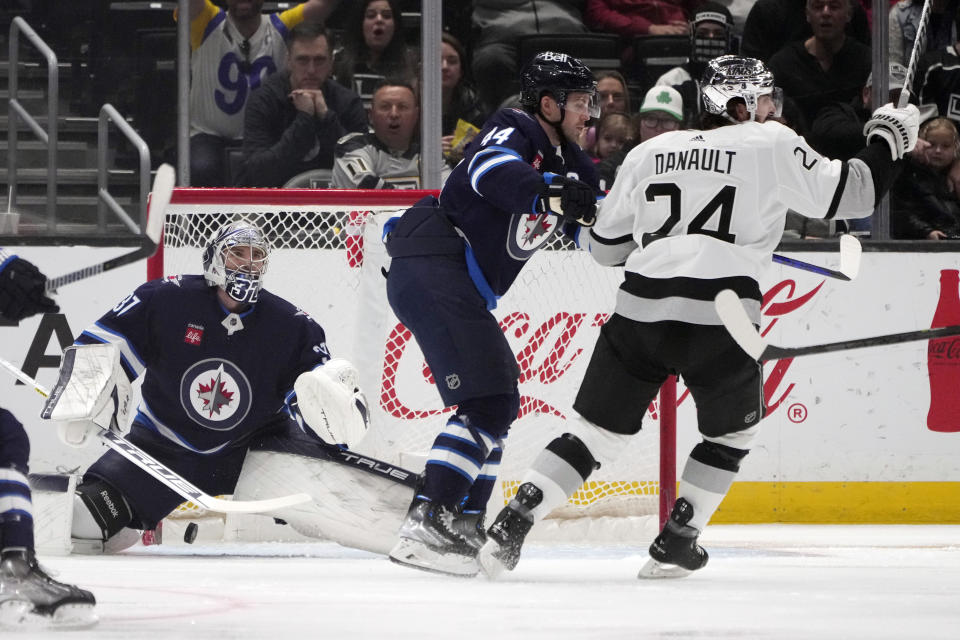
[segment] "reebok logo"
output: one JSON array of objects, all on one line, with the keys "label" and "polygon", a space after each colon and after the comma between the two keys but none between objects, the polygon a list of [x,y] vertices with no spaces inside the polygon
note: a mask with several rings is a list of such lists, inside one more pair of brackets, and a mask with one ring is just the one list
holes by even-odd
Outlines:
[{"label": "reebok logo", "polygon": [[104,503],[107,507],[113,517],[116,518],[119,516],[119,513],[113,502],[110,498],[106,490],[101,490],[100,495],[103,499]]}]

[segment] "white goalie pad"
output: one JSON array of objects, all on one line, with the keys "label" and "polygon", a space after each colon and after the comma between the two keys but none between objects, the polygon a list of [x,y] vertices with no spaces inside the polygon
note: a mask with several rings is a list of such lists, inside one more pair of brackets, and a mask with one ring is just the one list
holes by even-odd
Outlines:
[{"label": "white goalie pad", "polygon": [[345,453],[350,464],[287,453],[252,450],[247,454],[234,494],[234,499],[251,500],[288,493],[293,488],[311,495],[314,501],[270,512],[266,515],[283,520],[299,533],[311,538],[330,540],[346,546],[386,555],[395,543],[397,534],[413,496],[413,488],[399,479],[414,476],[411,472],[356,454]]},{"label": "white goalie pad", "polygon": [[68,555],[72,549],[71,533],[75,490],[80,476],[53,474],[30,474],[29,481],[31,488],[34,525],[34,541],[37,552],[43,555]]},{"label": "white goalie pad", "polygon": [[321,367],[301,374],[293,385],[297,398],[297,406],[303,420],[321,439],[330,444],[342,444],[352,449],[360,443],[368,429],[366,400],[359,388],[358,373],[351,363],[343,359],[332,359]]},{"label": "white goalie pad", "polygon": [[125,426],[128,419],[132,397],[131,386],[120,364],[120,349],[114,344],[99,344],[95,345],[74,345],[65,349],[58,381],[45,402],[41,415],[43,419],[63,422],[59,429],[61,438],[65,443],[76,446],[84,445],[92,429],[110,429],[115,417],[118,426]]}]

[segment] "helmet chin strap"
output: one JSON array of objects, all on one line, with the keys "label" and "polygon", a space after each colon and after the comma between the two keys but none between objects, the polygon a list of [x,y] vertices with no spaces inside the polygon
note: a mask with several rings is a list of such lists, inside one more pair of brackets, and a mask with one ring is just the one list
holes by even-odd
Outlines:
[{"label": "helmet chin strap", "polygon": [[558,104],[560,111],[560,119],[555,122],[550,121],[542,111],[539,105],[537,113],[544,121],[554,127],[562,144],[565,139],[565,135],[562,128],[562,124],[565,117],[565,108]]}]

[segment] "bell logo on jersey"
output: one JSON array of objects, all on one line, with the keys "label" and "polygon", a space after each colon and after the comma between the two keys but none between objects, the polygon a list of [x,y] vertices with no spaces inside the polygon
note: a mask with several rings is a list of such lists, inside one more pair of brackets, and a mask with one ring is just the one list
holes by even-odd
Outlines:
[{"label": "bell logo on jersey", "polygon": [[188,368],[181,380],[180,389],[181,403],[187,415],[195,422],[206,428],[217,431],[229,431],[238,426],[250,410],[252,397],[251,386],[247,378],[239,368],[231,362],[216,358],[201,361]]},{"label": "bell logo on jersey", "polygon": [[184,336],[184,342],[196,346],[200,345],[204,331],[204,326],[189,323]]}]

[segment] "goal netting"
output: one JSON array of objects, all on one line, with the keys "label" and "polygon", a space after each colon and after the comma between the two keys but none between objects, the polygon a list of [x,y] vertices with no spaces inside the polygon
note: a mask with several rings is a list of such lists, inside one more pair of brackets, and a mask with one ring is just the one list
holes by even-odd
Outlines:
[{"label": "goal netting", "polygon": [[[168,210],[162,248],[149,264],[149,278],[201,272],[201,252],[208,236],[223,223],[242,218],[257,224],[268,236],[273,248],[264,287],[301,307],[324,327],[332,355],[347,358],[357,366],[372,410],[370,433],[358,448],[362,453],[420,472],[434,438],[451,412],[443,407],[422,355],[409,331],[395,319],[386,298],[384,271],[390,267],[381,238],[382,224],[427,193],[420,191],[376,191],[232,189],[176,189]],[[554,437],[562,432],[599,330],[612,309],[623,270],[601,267],[565,239],[555,238],[533,256],[495,312],[520,364],[521,409],[506,441],[500,475],[500,491],[493,494],[496,508],[515,492],[523,473],[536,454]],[[660,486],[676,487],[672,462],[663,469],[667,477],[661,478],[660,451],[661,413],[654,402],[644,421],[644,427],[614,464],[599,469],[565,507],[552,514],[558,519],[645,517],[658,514]]]}]

